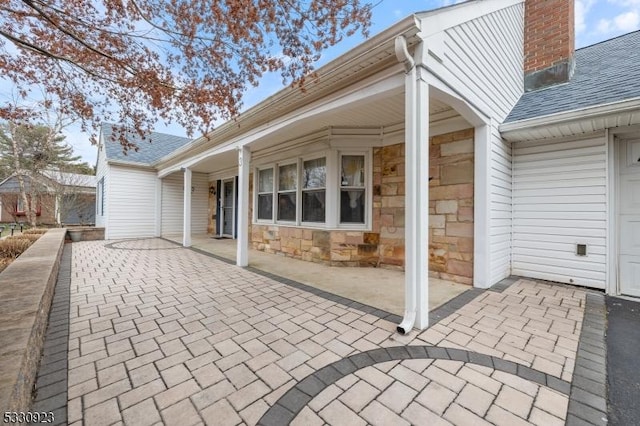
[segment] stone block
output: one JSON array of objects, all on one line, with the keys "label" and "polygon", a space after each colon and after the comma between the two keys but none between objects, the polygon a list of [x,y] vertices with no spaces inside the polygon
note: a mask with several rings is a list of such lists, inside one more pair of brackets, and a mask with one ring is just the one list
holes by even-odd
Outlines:
[{"label": "stone block", "polygon": [[313,230],[307,229],[303,229],[302,232],[302,238],[305,240],[312,240],[313,236]]},{"label": "stone block", "polygon": [[404,207],[405,203],[405,197],[403,196],[387,196],[382,198],[381,203],[382,201],[382,207]]},{"label": "stone block", "polygon": [[379,244],[380,240],[380,234],[378,233],[364,233],[363,236],[363,242],[366,244]]},{"label": "stone block", "polygon": [[443,144],[440,146],[441,152],[441,156],[448,156],[473,153],[474,151],[474,144],[473,139],[465,139]]},{"label": "stone block", "polygon": [[381,189],[380,194],[383,196],[393,195],[397,195],[398,193],[398,183],[384,183],[381,185]]},{"label": "stone block", "polygon": [[441,214],[454,213],[458,212],[458,200],[443,200],[441,201],[436,201],[435,206],[435,210],[437,214]]},{"label": "stone block", "polygon": [[474,218],[474,211],[472,207],[460,207],[458,210],[458,215],[457,220],[460,222],[473,222]]},{"label": "stone block", "polygon": [[458,260],[450,259],[447,264],[446,272],[453,275],[457,275],[470,278],[473,277],[473,263],[471,262],[462,261]]},{"label": "stone block", "polygon": [[449,237],[473,237],[474,228],[473,223],[448,223],[446,226],[446,235]]},{"label": "stone block", "polygon": [[473,198],[473,184],[456,184],[454,185],[450,185],[438,186],[430,188],[430,198],[434,200],[459,200],[465,198]]},{"label": "stone block", "polygon": [[446,217],[443,215],[430,215],[429,218],[429,227],[432,228],[445,228],[446,224]]},{"label": "stone block", "polygon": [[438,135],[431,138],[431,143],[435,145],[451,142],[453,141],[453,133],[446,133],[448,134]]},{"label": "stone block", "polygon": [[393,222],[393,226],[400,227],[404,227],[405,225],[405,220],[404,209],[398,209],[398,211],[394,216]]},{"label": "stone block", "polygon": [[329,232],[325,231],[313,231],[313,243],[314,247],[327,248],[327,250],[330,246],[330,243],[331,235]]},{"label": "stone block", "polygon": [[463,130],[454,132],[452,136],[453,140],[457,141],[458,140],[473,138],[474,136],[474,128],[470,128]]},{"label": "stone block", "polygon": [[473,183],[474,177],[474,166],[472,160],[458,163],[443,165],[441,168],[440,183],[443,185],[447,185],[469,183]]}]

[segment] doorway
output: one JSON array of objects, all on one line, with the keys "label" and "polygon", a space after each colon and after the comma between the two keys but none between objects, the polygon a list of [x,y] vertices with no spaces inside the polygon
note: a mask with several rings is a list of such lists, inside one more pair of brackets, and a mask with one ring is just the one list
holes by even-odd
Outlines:
[{"label": "doorway", "polygon": [[618,223],[619,247],[618,257],[619,267],[619,288],[621,294],[631,296],[640,297],[640,137],[620,139],[619,147],[618,178],[619,185],[618,200],[618,212],[617,219]]},{"label": "doorway", "polygon": [[235,178],[222,180],[222,187],[220,203],[221,229],[220,235],[224,237],[233,238],[235,237],[235,225],[236,191]]}]

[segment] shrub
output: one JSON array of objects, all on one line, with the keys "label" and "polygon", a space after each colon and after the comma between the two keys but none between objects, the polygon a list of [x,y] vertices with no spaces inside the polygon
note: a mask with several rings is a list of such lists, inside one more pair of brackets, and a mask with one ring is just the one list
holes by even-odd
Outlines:
[{"label": "shrub", "polygon": [[32,241],[26,238],[22,238],[16,236],[12,237],[8,237],[0,241],[0,258],[9,258],[13,259],[17,257],[27,249],[32,243]]},{"label": "shrub", "polygon": [[40,238],[43,234],[41,233],[31,233],[27,234],[23,233],[22,235],[16,236],[17,238],[26,239],[32,242],[33,242]]},{"label": "shrub", "polygon": [[0,272],[2,272],[13,260],[12,258],[0,258]]},{"label": "shrub", "polygon": [[47,232],[47,229],[43,228],[29,228],[31,229],[24,230],[22,233],[23,235],[27,234],[43,234]]}]

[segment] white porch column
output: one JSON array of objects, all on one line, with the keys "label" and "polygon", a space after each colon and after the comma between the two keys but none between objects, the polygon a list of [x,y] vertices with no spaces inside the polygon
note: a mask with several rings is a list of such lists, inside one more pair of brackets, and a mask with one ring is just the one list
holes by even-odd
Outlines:
[{"label": "white porch column", "polygon": [[475,126],[474,143],[475,160],[474,169],[474,248],[473,267],[474,287],[487,288],[491,286],[490,273],[490,221],[491,203],[490,184],[491,162],[491,121],[488,124]]},{"label": "white porch column", "polygon": [[[414,326],[421,330],[427,328],[429,316],[428,301],[429,280],[428,271],[429,219],[429,88],[427,70],[408,53],[405,39],[399,36],[396,40],[396,54],[407,70],[405,80],[405,264],[405,313],[403,321],[398,327],[399,332],[408,333]],[[421,58],[420,47],[414,58]]]},{"label": "white porch column", "polygon": [[427,328],[429,323],[429,277],[428,273],[429,245],[429,87],[426,77],[427,69],[418,66],[416,70],[415,93],[415,102],[413,118],[414,133],[415,139],[408,142],[405,148],[405,166],[408,171],[407,175],[406,190],[412,200],[405,213],[412,226],[405,229],[405,233],[412,235],[412,245],[407,256],[416,284],[416,327],[421,330]]},{"label": "white porch column", "polygon": [[190,168],[184,168],[184,176],[183,180],[184,186],[183,192],[184,197],[183,208],[183,247],[191,247],[191,216],[192,172]]},{"label": "white porch column", "polygon": [[248,266],[249,236],[249,178],[251,154],[248,146],[244,146],[238,149],[238,189],[237,236],[237,254],[236,265],[243,267]]}]

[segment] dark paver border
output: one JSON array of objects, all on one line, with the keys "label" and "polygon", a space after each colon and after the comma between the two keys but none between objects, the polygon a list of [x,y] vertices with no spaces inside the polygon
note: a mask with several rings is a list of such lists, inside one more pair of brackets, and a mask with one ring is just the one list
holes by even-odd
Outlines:
[{"label": "dark paver border", "polygon": [[381,362],[414,359],[434,359],[460,361],[487,367],[520,377],[555,390],[568,396],[571,387],[570,383],[542,372],[511,361],[475,352],[465,350],[432,346],[395,346],[397,347],[380,348],[352,355],[328,365],[312,373],[291,388],[274,403],[258,421],[258,425],[271,426],[277,426],[289,424],[311,400],[332,384],[354,372]]},{"label": "dark paver border", "polygon": [[66,244],[61,259],[51,309],[49,314],[43,353],[38,372],[34,392],[34,401],[32,405],[32,411],[43,412],[52,412],[54,420],[51,424],[67,424],[68,366],[69,319],[70,309],[70,292],[72,257],[72,244]]},{"label": "dark paver border", "polygon": [[607,404],[606,343],[605,339],[606,327],[606,310],[605,295],[599,292],[587,291],[585,303],[585,309],[572,380],[566,424],[567,426],[590,425],[604,425],[608,424]]}]

